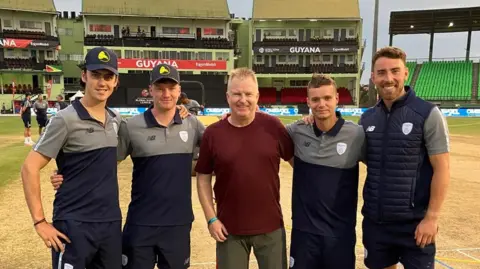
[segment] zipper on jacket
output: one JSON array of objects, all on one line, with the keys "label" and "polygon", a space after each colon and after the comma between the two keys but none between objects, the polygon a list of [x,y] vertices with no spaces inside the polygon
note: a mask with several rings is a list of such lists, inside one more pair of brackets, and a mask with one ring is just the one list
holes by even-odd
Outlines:
[{"label": "zipper on jacket", "polygon": [[383,194],[382,196],[384,183],[383,177],[385,173],[386,168],[385,167],[385,159],[384,154],[385,154],[388,141],[388,132],[390,119],[390,115],[391,111],[386,111],[385,128],[383,131],[382,143],[381,162],[381,167],[379,180],[378,201],[378,213],[379,223],[383,222],[383,205],[382,207],[383,199]]}]

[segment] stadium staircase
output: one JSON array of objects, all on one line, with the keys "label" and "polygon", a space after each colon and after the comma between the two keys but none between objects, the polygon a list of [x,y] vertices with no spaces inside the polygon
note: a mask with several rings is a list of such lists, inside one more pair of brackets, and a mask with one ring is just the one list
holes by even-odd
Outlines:
[{"label": "stadium staircase", "polygon": [[473,75],[472,94],[472,103],[477,103],[477,100],[480,100],[478,95],[479,81],[479,71],[480,73],[479,63],[473,63]]},{"label": "stadium staircase", "polygon": [[457,100],[470,101],[472,96],[473,66],[471,61],[446,61],[442,62],[427,62],[423,63],[419,72],[418,77],[414,83],[416,93],[421,97],[427,100],[438,101],[450,101]]},{"label": "stadium staircase", "polygon": [[413,72],[408,75],[412,77],[410,77],[410,81],[407,82],[410,84],[406,84],[414,88],[419,76],[422,66],[422,64],[415,64],[415,67],[413,69],[409,69]]}]

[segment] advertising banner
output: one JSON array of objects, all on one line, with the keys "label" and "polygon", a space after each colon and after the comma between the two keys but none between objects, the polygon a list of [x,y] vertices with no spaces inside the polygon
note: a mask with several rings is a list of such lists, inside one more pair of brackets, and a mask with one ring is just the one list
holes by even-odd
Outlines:
[{"label": "advertising banner", "polygon": [[118,59],[118,68],[131,69],[151,69],[157,65],[163,63],[171,65],[180,70],[206,70],[225,71],[227,68],[227,61],[209,60],[179,60],[157,59],[122,59]]},{"label": "advertising banner", "polygon": [[[445,117],[480,117],[480,109],[440,109]],[[298,116],[298,109],[294,108],[261,108],[261,110],[271,115],[280,116]],[[128,108],[114,107],[111,109],[117,110],[121,115],[126,116],[133,116],[142,113],[146,111],[147,107],[140,107]],[[351,116],[358,117],[362,115],[367,109],[365,108],[339,108],[338,111],[342,112],[342,116]],[[203,113],[199,113],[199,115],[218,116],[231,112],[229,108],[206,108]],[[48,114],[56,114],[56,108],[49,108],[47,111]]]},{"label": "advertising banner", "polygon": [[4,38],[0,38],[0,48],[31,48],[52,49],[56,49],[59,45],[59,41],[41,40],[34,40],[20,39]]},{"label": "advertising banner", "polygon": [[255,54],[311,54],[330,53],[353,52],[358,50],[358,46],[260,46],[253,48]]}]

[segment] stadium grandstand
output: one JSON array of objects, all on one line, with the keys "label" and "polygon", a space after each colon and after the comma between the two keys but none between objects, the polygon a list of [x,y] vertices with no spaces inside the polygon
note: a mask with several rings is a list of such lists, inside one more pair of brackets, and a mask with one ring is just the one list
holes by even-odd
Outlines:
[{"label": "stadium grandstand", "polygon": [[156,65],[161,62],[167,63],[177,67],[182,75],[182,90],[186,92],[189,97],[209,106],[227,106],[224,93],[227,73],[234,67],[234,47],[233,36],[230,25],[231,17],[226,0],[199,0],[195,1],[181,0],[164,2],[160,5],[155,0],[127,1],[121,2],[110,0],[97,1],[93,0],[83,0],[81,16],[85,27],[83,55],[96,46],[104,46],[113,50],[119,58],[120,86],[108,102],[110,106],[132,107],[145,106],[151,102],[147,90],[149,79],[149,71]]},{"label": "stadium grandstand", "polygon": [[[250,38],[240,38],[240,42],[249,42],[253,53],[249,60],[238,61],[242,65],[252,66],[258,75],[260,90],[260,104],[268,106],[275,105],[298,105],[305,108],[306,98],[306,86],[313,73],[323,73],[331,75],[336,81],[339,88],[340,106],[358,106],[358,95],[363,67],[361,60],[363,55],[365,44],[362,40],[362,20],[360,16],[358,1],[354,0],[338,0],[322,3],[322,9],[312,8],[319,5],[314,0],[301,0],[295,1],[296,8],[292,8],[292,2],[283,0],[254,0],[252,18],[249,22],[251,26]],[[246,36],[240,29],[239,36]],[[247,47],[244,43],[238,47]]]},{"label": "stadium grandstand", "polygon": [[[63,90],[63,74],[61,64],[58,60],[58,52],[61,48],[57,32],[56,11],[52,0],[1,0],[0,6],[0,103],[5,104],[7,111],[18,110],[25,92],[29,92],[33,94],[45,94],[50,101]],[[50,105],[54,105],[53,100]]]},{"label": "stadium grandstand", "polygon": [[[470,54],[472,31],[480,31],[480,7],[471,7],[467,8],[440,9],[405,11],[399,11],[391,12],[390,21],[390,45],[393,45],[393,37],[396,35],[419,34],[430,34],[429,56],[428,59],[408,59],[407,67],[411,70],[407,83],[412,86],[420,97],[433,102],[444,107],[473,106],[477,106],[480,99],[478,94],[479,82],[479,59],[472,59]],[[435,34],[442,33],[451,33],[453,32],[468,32],[467,38],[466,53],[465,58],[447,59],[437,59],[433,58],[434,39]]]}]

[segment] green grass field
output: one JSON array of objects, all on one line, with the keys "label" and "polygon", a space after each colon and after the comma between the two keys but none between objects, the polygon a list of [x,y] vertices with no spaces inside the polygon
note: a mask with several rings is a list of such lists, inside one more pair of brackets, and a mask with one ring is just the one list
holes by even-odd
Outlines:
[{"label": "green grass field", "polygon": [[[478,198],[480,194],[478,175],[480,171],[478,164],[480,157],[480,118],[449,118],[448,122],[451,135],[451,182],[440,222],[441,231],[438,238],[437,260],[456,269],[471,269],[480,267],[480,238],[477,233],[480,228],[480,217],[478,217]],[[0,152],[4,154],[0,160],[0,240],[0,268],[10,269],[17,268],[49,268],[51,255],[37,236],[32,226],[29,212],[25,202],[20,176],[21,164],[31,148],[23,144],[23,123],[19,117],[0,117]],[[191,235],[192,241],[192,269],[215,269],[215,245],[202,221],[203,213],[196,192],[195,178],[192,178],[193,208],[197,220],[193,223]],[[292,169],[286,162],[282,162],[279,175],[281,183],[281,201],[286,225],[288,249],[291,229],[291,215]],[[118,167],[120,204],[125,215],[130,199],[132,162],[124,161]],[[47,220],[51,218],[52,207],[55,194],[49,183],[49,177],[55,168],[55,163],[51,162],[41,173],[42,199]],[[364,268],[362,258],[363,253],[361,225],[357,225],[357,243],[356,247],[357,259],[356,269]],[[361,207],[362,191],[366,173],[365,165],[361,164],[359,180],[359,211]],[[297,120],[301,117],[279,117],[286,125]],[[32,131],[34,141],[38,140],[36,121],[34,121]],[[252,254],[251,269],[258,268]],[[357,223],[361,223],[362,215],[357,211]],[[29,259],[22,259],[22,254],[29,252]],[[347,119],[357,122],[358,117],[348,117]],[[442,267],[439,262],[438,267]]]},{"label": "green grass field", "polygon": [[[18,179],[21,165],[30,148],[23,144],[23,124],[20,118],[11,116],[13,117],[0,117],[0,150],[4,158],[0,159],[0,188],[12,180]],[[449,129],[452,134],[475,136],[480,136],[480,118],[447,118]],[[284,116],[279,117],[283,123],[288,124],[300,119],[300,117]],[[34,119],[32,119],[32,134],[34,141],[38,141],[38,131],[36,123]],[[344,117],[357,123],[358,117]]]}]

